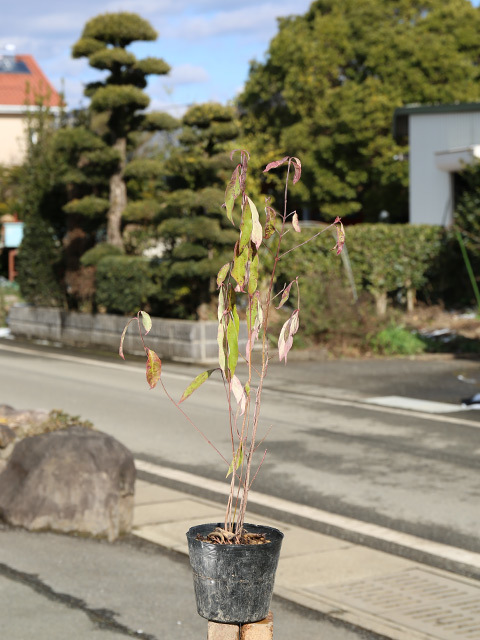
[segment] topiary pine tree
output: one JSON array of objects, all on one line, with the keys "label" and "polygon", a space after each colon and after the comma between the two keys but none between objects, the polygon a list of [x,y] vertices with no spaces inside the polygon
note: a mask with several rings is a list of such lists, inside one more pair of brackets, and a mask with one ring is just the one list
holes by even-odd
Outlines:
[{"label": "topiary pine tree", "polygon": [[163,301],[162,312],[178,317],[193,317],[205,311],[216,291],[215,277],[219,269],[228,259],[227,250],[236,234],[222,210],[225,194],[224,185],[232,172],[232,162],[227,151],[232,149],[231,142],[239,135],[239,129],[233,108],[213,103],[192,106],[184,115],[182,132],[179,136],[179,145],[164,163],[165,187],[160,215],[163,219],[158,228],[158,234],[165,244],[165,250],[161,263],[161,279],[164,289],[169,292],[168,299]]},{"label": "topiary pine tree", "polygon": [[149,98],[143,90],[147,84],[146,77],[153,74],[158,75],[168,74],[170,66],[162,59],[150,57],[139,60],[126,48],[135,41],[154,41],[158,34],[148,22],[136,14],[125,12],[103,14],[89,20],[84,27],[81,37],[72,48],[72,54],[74,58],[86,57],[91,66],[102,71],[108,71],[109,75],[104,80],[88,84],[84,92],[86,96],[91,98],[90,108],[94,113],[101,114],[106,124],[102,136],[104,140],[118,155],[118,163],[109,175],[109,205],[107,213],[107,242],[120,247],[123,246],[121,230],[122,214],[127,205],[127,193],[125,181],[125,173],[127,161],[127,145],[131,136],[136,132],[163,129],[176,126],[176,122],[165,114],[141,113],[149,105]]}]

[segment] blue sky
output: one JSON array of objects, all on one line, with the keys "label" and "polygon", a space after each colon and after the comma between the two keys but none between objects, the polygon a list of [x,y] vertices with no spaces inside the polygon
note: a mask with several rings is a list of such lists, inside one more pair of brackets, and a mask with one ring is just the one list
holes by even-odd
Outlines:
[{"label": "blue sky", "polygon": [[[253,59],[262,60],[271,39],[277,31],[277,17],[305,13],[312,0],[108,0],[100,3],[96,0],[87,0],[71,3],[66,0],[9,0],[3,3],[0,24],[0,49],[9,44],[15,45],[16,53],[32,53],[56,88],[61,89],[63,80],[68,107],[74,108],[87,103],[82,96],[84,83],[98,78],[99,72],[90,69],[85,59],[73,60],[70,55],[71,46],[78,39],[87,20],[101,13],[120,11],[134,12],[149,20],[160,35],[156,42],[138,44],[131,49],[138,57],[155,56],[164,58],[173,69],[168,77],[151,77],[147,91],[151,98],[151,109],[165,109],[178,115],[190,104],[213,100],[224,102],[231,100],[242,87],[248,75],[249,61]],[[480,0],[473,0],[473,5],[478,5]]]},{"label": "blue sky", "polygon": [[73,60],[70,55],[71,46],[78,39],[87,20],[101,13],[120,11],[136,12],[149,21],[160,34],[157,41],[133,45],[132,50],[138,57],[155,56],[165,59],[173,69],[168,76],[156,77],[151,75],[147,91],[152,100],[151,108],[168,110],[174,113],[182,112],[186,105],[212,100],[223,102],[233,99],[247,78],[250,59],[262,60],[270,40],[277,31],[277,17],[305,13],[312,0],[159,0],[112,0],[100,3],[96,0],[85,0],[73,3],[63,0],[10,0],[2,5],[2,18],[0,22],[0,49],[10,44],[15,45],[16,53],[32,54],[56,88],[60,89],[63,80],[68,107],[74,108],[87,102],[82,96],[84,83],[99,78],[99,71],[90,69],[85,59]]}]

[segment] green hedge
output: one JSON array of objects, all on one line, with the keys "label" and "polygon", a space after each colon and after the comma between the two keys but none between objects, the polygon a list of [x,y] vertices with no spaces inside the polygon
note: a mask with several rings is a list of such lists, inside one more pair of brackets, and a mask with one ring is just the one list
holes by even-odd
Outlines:
[{"label": "green hedge", "polygon": [[107,313],[113,313],[129,315],[134,315],[140,308],[145,309],[148,305],[149,299],[156,289],[154,274],[150,262],[140,257],[132,256],[108,256],[98,261],[96,276],[96,301],[97,307],[103,307]]}]

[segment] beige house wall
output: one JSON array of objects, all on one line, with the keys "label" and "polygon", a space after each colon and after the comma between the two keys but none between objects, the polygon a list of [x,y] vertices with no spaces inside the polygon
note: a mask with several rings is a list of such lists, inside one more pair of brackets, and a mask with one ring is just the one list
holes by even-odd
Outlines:
[{"label": "beige house wall", "polygon": [[24,158],[26,146],[26,141],[25,118],[24,114],[10,114],[0,113],[0,165],[9,165],[21,164]]}]

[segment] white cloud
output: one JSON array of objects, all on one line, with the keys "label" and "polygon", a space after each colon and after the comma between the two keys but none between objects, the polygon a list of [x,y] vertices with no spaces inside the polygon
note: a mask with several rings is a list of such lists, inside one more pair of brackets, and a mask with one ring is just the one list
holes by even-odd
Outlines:
[{"label": "white cloud", "polygon": [[196,83],[204,83],[209,81],[210,79],[208,72],[202,67],[189,64],[180,64],[182,65],[174,66],[168,76],[164,79],[164,83],[170,85],[178,85]]},{"label": "white cloud", "polygon": [[194,40],[231,33],[236,33],[240,32],[265,34],[274,32],[276,28],[276,18],[281,15],[289,15],[299,12],[299,2],[283,2],[281,10],[278,3],[270,3],[257,4],[253,10],[247,6],[229,11],[221,11],[207,15],[197,15],[188,17],[177,24],[176,28],[168,33],[168,37],[182,37]]}]

